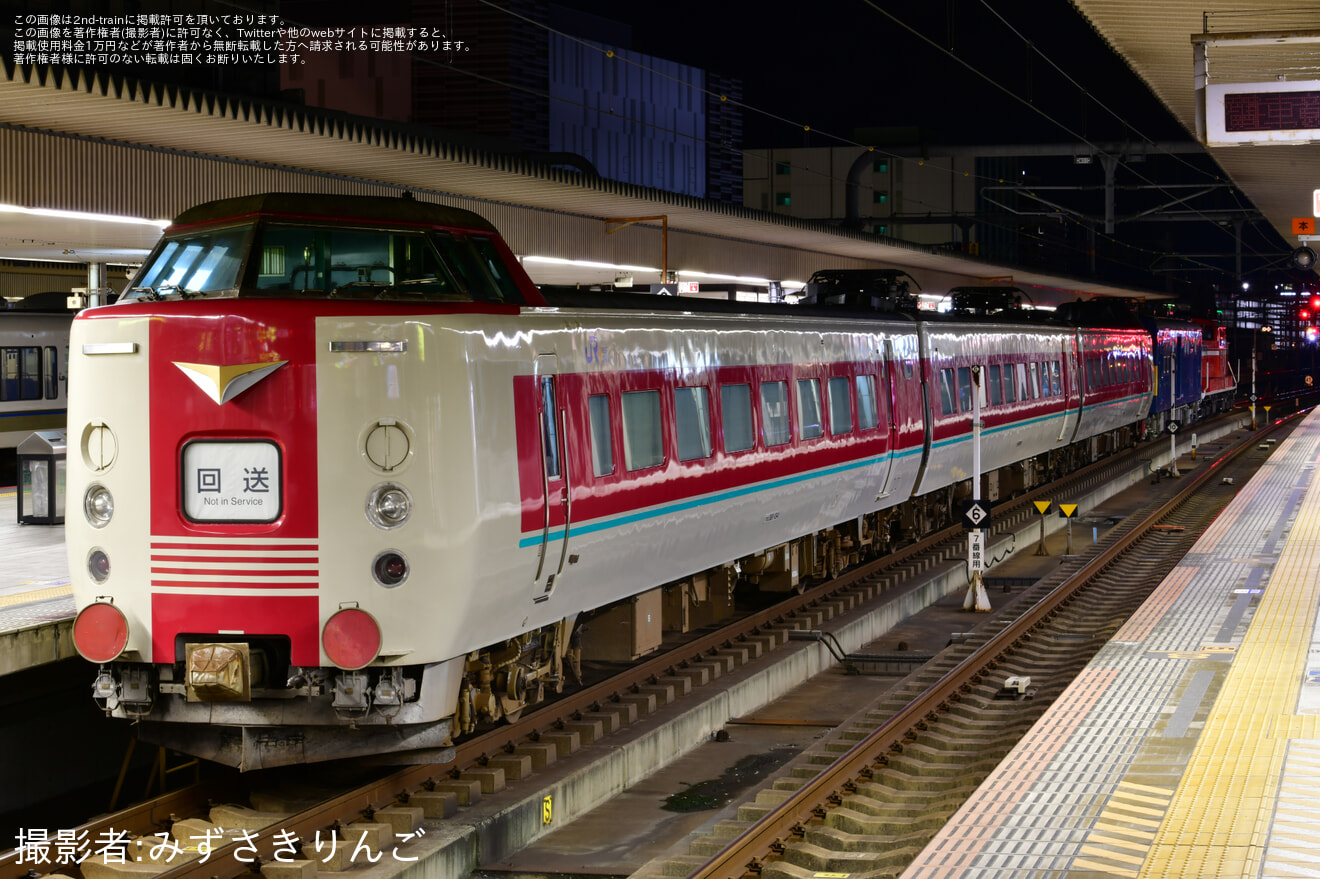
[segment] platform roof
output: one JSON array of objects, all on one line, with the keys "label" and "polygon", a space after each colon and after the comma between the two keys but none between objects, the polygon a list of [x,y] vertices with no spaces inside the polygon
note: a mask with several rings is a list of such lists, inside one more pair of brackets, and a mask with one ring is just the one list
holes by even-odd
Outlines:
[{"label": "platform roof", "polygon": [[[1160,0],[1151,3],[1134,0],[1072,0],[1075,6],[1190,133],[1197,136],[1197,110],[1193,46],[1194,37],[1226,38],[1235,34],[1274,35],[1279,40],[1272,45],[1220,43],[1210,49],[1208,70],[1211,82],[1234,82],[1320,79],[1320,49],[1315,42],[1297,42],[1320,29],[1320,7],[1283,5],[1273,0]],[[1313,191],[1320,188],[1320,143],[1210,147],[1209,152],[1229,177],[1287,242],[1296,242],[1290,219],[1313,216]]]}]

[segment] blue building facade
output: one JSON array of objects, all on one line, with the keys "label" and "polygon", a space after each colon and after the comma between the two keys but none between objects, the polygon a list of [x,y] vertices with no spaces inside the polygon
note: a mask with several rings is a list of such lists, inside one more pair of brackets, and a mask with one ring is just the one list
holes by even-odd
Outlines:
[{"label": "blue building facade", "polygon": [[576,153],[588,159],[605,178],[706,198],[708,153],[706,73],[701,69],[627,50],[585,43],[551,32],[549,48],[549,150]]}]

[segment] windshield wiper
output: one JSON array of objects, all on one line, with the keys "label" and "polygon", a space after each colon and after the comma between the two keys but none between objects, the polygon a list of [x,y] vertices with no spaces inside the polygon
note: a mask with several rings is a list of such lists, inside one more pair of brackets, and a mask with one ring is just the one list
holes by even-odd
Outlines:
[{"label": "windshield wiper", "polygon": [[203,295],[201,291],[189,290],[174,284],[163,284],[159,289],[162,293],[165,291],[172,291],[177,292],[180,298],[185,300],[193,297]]},{"label": "windshield wiper", "polygon": [[130,292],[137,294],[143,294],[137,298],[142,298],[151,301],[160,301],[163,297],[157,290],[149,286],[132,287]]}]

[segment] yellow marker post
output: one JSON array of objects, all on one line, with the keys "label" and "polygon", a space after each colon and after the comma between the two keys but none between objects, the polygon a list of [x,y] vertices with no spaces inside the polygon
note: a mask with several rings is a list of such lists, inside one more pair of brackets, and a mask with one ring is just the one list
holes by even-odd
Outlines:
[{"label": "yellow marker post", "polygon": [[1066,532],[1067,533],[1065,555],[1073,555],[1072,530],[1072,523],[1074,515],[1078,507],[1078,504],[1058,504],[1059,512],[1067,521]]},{"label": "yellow marker post", "polygon": [[542,821],[543,825],[548,825],[552,823],[553,812],[552,799],[550,795],[543,796],[542,809]]},{"label": "yellow marker post", "polygon": [[1040,532],[1038,545],[1034,554],[1038,556],[1048,556],[1049,554],[1045,544],[1045,516],[1053,504],[1051,501],[1035,501],[1034,504],[1041,516],[1040,523]]}]

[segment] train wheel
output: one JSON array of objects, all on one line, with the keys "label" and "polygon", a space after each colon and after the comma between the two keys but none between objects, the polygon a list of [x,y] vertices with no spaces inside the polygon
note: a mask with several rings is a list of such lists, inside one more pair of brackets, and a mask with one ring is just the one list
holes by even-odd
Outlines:
[{"label": "train wheel", "polygon": [[527,707],[525,701],[508,699],[507,697],[501,696],[499,700],[503,714],[504,721],[508,723],[513,723],[519,720],[523,711]]}]

